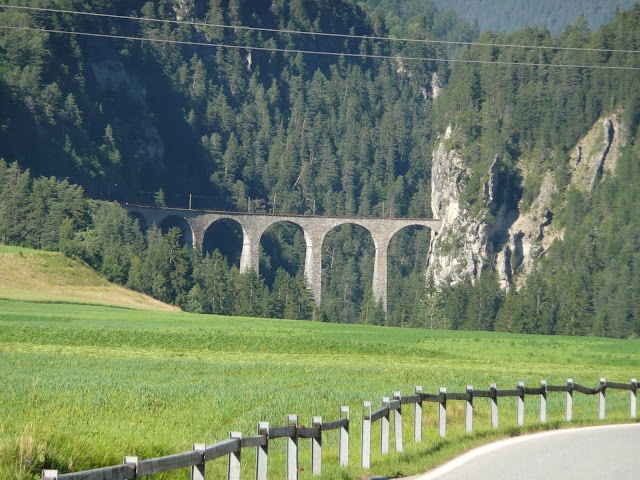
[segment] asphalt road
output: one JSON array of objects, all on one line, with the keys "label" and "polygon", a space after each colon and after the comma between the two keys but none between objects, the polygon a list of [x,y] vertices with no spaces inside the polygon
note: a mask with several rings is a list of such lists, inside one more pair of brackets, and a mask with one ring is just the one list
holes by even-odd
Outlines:
[{"label": "asphalt road", "polygon": [[640,424],[625,424],[560,430],[538,433],[495,442],[473,450],[422,476],[412,477],[416,480],[490,480],[537,479],[546,480],[595,479],[640,480]]}]

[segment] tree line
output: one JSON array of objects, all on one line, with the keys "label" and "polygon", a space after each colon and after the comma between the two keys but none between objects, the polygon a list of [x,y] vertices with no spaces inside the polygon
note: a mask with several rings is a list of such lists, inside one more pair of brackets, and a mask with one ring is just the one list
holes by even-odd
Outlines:
[{"label": "tree line", "polygon": [[[435,106],[434,117],[440,131],[452,124],[454,133],[447,146],[458,151],[473,174],[463,190],[464,207],[496,229],[496,216],[502,208],[525,213],[540,191],[543,177],[549,172],[553,175],[555,193],[551,196],[550,214],[553,227],[564,234],[537,263],[534,273],[518,281],[518,287],[503,293],[497,287],[491,258],[476,285],[434,286],[425,300],[441,305],[444,326],[464,324],[481,328],[532,333],[550,333],[626,337],[640,334],[640,271],[637,266],[640,243],[638,216],[638,159],[640,155],[636,140],[640,123],[640,102],[635,92],[640,88],[638,72],[612,69],[560,68],[520,65],[495,66],[466,64],[453,68],[448,84]],[[627,12],[617,14],[614,20],[592,33],[583,17],[565,28],[560,36],[551,35],[545,28],[529,27],[510,34],[485,32],[478,39],[484,43],[517,44],[592,48],[591,51],[513,49],[475,46],[459,51],[460,58],[510,62],[640,67],[638,56],[620,52],[640,40],[640,5]],[[598,120],[613,112],[620,112],[624,131],[615,132],[627,140],[614,174],[600,172],[599,181],[592,192],[582,192],[572,184],[570,156],[578,142]],[[503,182],[499,199],[488,208],[482,203],[484,183],[489,167],[496,157],[500,157]],[[495,251],[499,251],[505,238],[493,237]],[[472,300],[484,290],[485,295],[477,308]]]},{"label": "tree line", "polygon": [[154,224],[143,234],[138,223],[117,203],[91,200],[86,197],[82,188],[65,180],[59,181],[52,177],[33,178],[28,170],[21,170],[16,162],[9,164],[0,159],[0,243],[60,251],[68,256],[82,260],[102,274],[108,280],[150,295],[164,302],[174,304],[185,310],[200,313],[298,319],[312,319],[314,304],[304,278],[299,275],[294,278],[282,269],[277,271],[271,290],[255,272],[240,274],[236,266],[231,266],[218,250],[204,256],[184,245],[180,228],[171,228],[166,233]]},{"label": "tree line", "polygon": [[[254,50],[250,46],[434,58],[446,52],[439,46],[354,39],[300,36],[169,23],[145,22],[0,9],[0,21],[5,25],[133,36],[174,41],[212,42],[248,46],[237,49],[208,48],[186,45],[93,38],[11,30],[0,36],[0,150],[5,158],[29,169],[36,176],[68,178],[93,198],[150,203],[161,189],[167,205],[186,207],[192,193],[193,207],[261,212],[430,217],[430,155],[433,132],[433,73],[445,83],[449,68],[445,63],[330,57]],[[419,13],[406,23],[377,12],[368,12],[353,1],[333,0],[286,1],[282,0],[141,1],[121,2],[94,0],[81,4],[86,12],[208,23],[385,37],[389,35],[470,39],[475,31],[450,12],[445,15],[436,9]],[[325,297],[326,315],[345,321],[369,317],[372,310],[371,268],[362,266],[354,252],[373,252],[369,237],[363,232],[348,228],[327,240]],[[421,288],[425,235],[402,231],[398,242],[415,254],[406,255],[395,248],[399,259],[390,304],[394,324],[405,324],[411,314],[404,300],[412,302]],[[283,258],[299,257],[292,238],[281,251]],[[63,0],[43,0],[35,5],[67,9]],[[273,258],[274,273],[281,266],[294,278],[298,272]]]},{"label": "tree line", "polygon": [[[179,227],[164,232],[154,224],[143,234],[138,223],[117,203],[89,200],[79,186],[52,178],[34,178],[15,164],[0,160],[0,243],[58,251],[87,263],[110,280],[195,313],[318,320],[439,329],[490,330],[529,333],[626,337],[640,333],[640,287],[637,279],[640,272],[640,190],[640,148],[635,145],[621,157],[618,169],[623,176],[608,177],[587,204],[584,221],[567,230],[564,242],[559,242],[520,289],[501,290],[494,272],[487,272],[474,284],[467,280],[454,285],[449,282],[435,283],[432,276],[416,291],[395,293],[409,298],[401,303],[407,311],[405,318],[388,315],[369,296],[358,316],[340,317],[341,306],[335,306],[331,297],[317,309],[301,272],[294,276],[279,267],[270,285],[256,272],[241,273],[217,250],[205,255],[184,245]],[[354,232],[349,230],[339,241]],[[393,280],[389,292],[394,292]]]},{"label": "tree line", "polygon": [[[370,290],[374,249],[369,235],[350,225],[334,233],[323,246],[323,303],[318,310],[287,304],[293,284],[302,293],[302,242],[296,229],[276,234],[279,247],[264,250],[265,279],[242,277],[229,262],[221,278],[227,292],[244,292],[243,311],[282,312],[336,321],[560,333],[625,336],[637,333],[637,236],[633,180],[639,107],[637,75],[622,71],[536,67],[529,65],[449,65],[443,62],[314,57],[282,52],[258,52],[250,48],[205,50],[187,45],[85,38],[14,30],[0,36],[0,150],[13,163],[5,164],[0,241],[62,251],[82,259],[110,278],[191,310],[232,313],[238,304],[214,293],[219,284],[205,275],[224,266],[214,252],[201,258],[183,248],[178,233],[150,228],[145,234],[116,205],[92,201],[83,195],[139,201],[139,192],[163,192],[156,198],[174,206],[177,195],[194,194],[194,207],[297,213],[431,217],[431,156],[435,135],[452,123],[455,133],[448,146],[457,149],[474,173],[463,195],[469,209],[477,212],[487,166],[498,154],[510,190],[504,196],[510,207],[525,210],[535,197],[545,171],[552,169],[558,193],[554,198],[554,221],[565,230],[564,242],[555,246],[520,290],[501,292],[488,264],[479,282],[423,286],[429,231],[402,230],[390,245],[389,314],[382,316]],[[593,33],[583,19],[554,36],[547,29],[529,27],[513,33],[482,33],[451,13],[429,7],[394,17],[379,9],[368,12],[353,2],[333,0],[243,2],[238,0],[132,2],[84,1],[85,11],[173,20],[177,19],[350,34],[491,42],[495,43],[621,49],[639,41],[640,9],[635,7]],[[501,49],[489,47],[454,48],[353,39],[296,38],[268,33],[41,13],[1,9],[2,24],[129,35],[172,40],[222,41],[237,45],[256,45],[433,58],[438,57],[510,62],[593,63],[638,66],[634,57],[620,53]],[[589,197],[569,189],[569,151],[601,115],[622,107],[630,143],[616,179],[605,179]],[[271,300],[279,268],[284,268],[276,289],[285,305]],[[64,8],[62,1],[46,0],[41,5]],[[428,305],[438,306],[433,316],[424,317]]]}]

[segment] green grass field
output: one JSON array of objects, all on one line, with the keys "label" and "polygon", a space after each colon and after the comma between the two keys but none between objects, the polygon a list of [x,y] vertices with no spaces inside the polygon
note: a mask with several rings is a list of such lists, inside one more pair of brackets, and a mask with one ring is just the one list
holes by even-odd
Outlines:
[{"label": "green grass field", "polygon": [[[326,422],[337,418],[339,405],[350,405],[352,413],[350,469],[343,473],[337,466],[337,432],[327,432],[324,443],[323,478],[364,478],[366,473],[359,469],[361,401],[372,400],[375,407],[396,389],[409,395],[417,384],[434,394],[440,386],[459,393],[468,383],[481,390],[496,382],[499,388],[514,388],[519,380],[535,386],[544,378],[551,384],[564,384],[568,377],[588,386],[596,386],[599,377],[624,382],[640,375],[640,341],[593,338],[546,337],[472,332],[437,331],[194,315],[177,312],[154,312],[84,305],[34,303],[0,299],[0,479],[38,478],[42,466],[68,471],[120,463],[125,454],[146,458],[190,450],[192,443],[209,443],[226,438],[231,429],[254,435],[258,420],[283,426],[286,413],[298,413],[301,423],[309,426],[312,415],[322,415]],[[489,431],[488,399],[476,399],[476,434],[469,436],[463,432],[463,402],[448,404],[449,429],[446,441],[436,436],[436,404],[424,404],[424,443],[416,446],[412,440],[413,407],[405,408],[405,452],[381,457],[378,452],[379,426],[374,424],[372,472],[380,475],[411,474],[423,471],[463,450],[494,437],[515,434],[515,398],[500,399],[500,432]],[[597,423],[597,397],[575,394],[575,423]],[[629,392],[608,391],[607,420],[628,420]],[[283,478],[285,441],[273,440],[270,451],[271,478]],[[552,427],[559,427],[564,414],[564,393],[549,394],[549,419]],[[301,478],[310,478],[310,440],[300,440]],[[538,414],[538,397],[526,397],[526,424],[533,430]],[[223,458],[207,465],[212,478],[223,478],[227,462]],[[243,478],[251,478],[255,454],[247,450],[243,457]],[[153,477],[188,479],[187,471]]]}]

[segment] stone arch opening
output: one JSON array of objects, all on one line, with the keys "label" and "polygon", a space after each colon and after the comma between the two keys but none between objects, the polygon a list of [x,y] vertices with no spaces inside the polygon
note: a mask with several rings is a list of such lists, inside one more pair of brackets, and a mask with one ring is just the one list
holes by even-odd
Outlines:
[{"label": "stone arch opening", "polygon": [[305,259],[307,247],[304,232],[301,226],[291,221],[282,221],[270,225],[263,233],[260,240],[260,259],[259,270],[267,285],[272,288],[275,277],[279,267],[283,269],[292,277],[304,272]]},{"label": "stone arch opening", "polygon": [[171,228],[179,228],[182,234],[181,241],[181,245],[189,248],[193,248],[193,234],[189,224],[185,218],[177,215],[169,215],[161,221],[159,227],[165,236]]},{"label": "stone arch opening", "polygon": [[421,301],[424,291],[426,265],[430,246],[431,232],[429,228],[419,225],[411,225],[398,230],[391,238],[388,250],[388,288],[387,292],[388,310],[387,324],[397,326],[424,326],[424,320],[421,307]]},{"label": "stone arch opening", "polygon": [[321,314],[324,319],[346,323],[380,323],[380,318],[375,319],[376,307],[372,287],[376,247],[372,235],[365,227],[352,223],[346,223],[335,227],[327,233],[322,244],[321,258],[322,270],[322,293]]},{"label": "stone arch opening", "polygon": [[213,222],[206,230],[203,239],[202,251],[204,256],[218,250],[226,259],[229,265],[234,265],[239,268],[243,244],[243,232],[241,224],[237,221],[229,218],[222,218]]},{"label": "stone arch opening", "polygon": [[135,221],[137,221],[141,232],[144,233],[148,230],[148,225],[145,218],[141,213],[135,212],[128,212],[129,216]]}]

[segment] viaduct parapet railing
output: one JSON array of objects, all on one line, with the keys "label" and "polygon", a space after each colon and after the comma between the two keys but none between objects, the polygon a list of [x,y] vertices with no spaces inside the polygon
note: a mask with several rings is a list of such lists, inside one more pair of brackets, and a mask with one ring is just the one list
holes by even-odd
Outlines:
[{"label": "viaduct parapet railing", "polygon": [[[223,457],[228,459],[227,480],[240,480],[243,450],[256,448],[255,480],[267,480],[270,440],[286,438],[286,480],[297,480],[299,471],[298,456],[299,439],[311,439],[311,469],[314,477],[322,474],[322,450],[324,432],[339,430],[338,461],[340,466],[347,467],[349,463],[350,410],[348,406],[341,406],[339,412],[339,419],[324,423],[322,417],[312,416],[311,428],[299,425],[297,414],[287,415],[285,426],[272,427],[266,422],[259,422],[256,436],[243,437],[241,432],[230,432],[228,439],[210,445],[194,444],[193,451],[144,460],[131,456],[124,457],[124,464],[73,473],[60,473],[56,470],[42,470],[41,480],[134,480],[159,473],[181,469],[191,469],[191,480],[206,480],[206,463]],[[393,397],[382,397],[382,407],[372,412],[372,401],[362,402],[361,445],[361,466],[369,470],[371,463],[371,425],[380,421],[380,454],[389,454],[391,415],[393,419],[394,451],[403,452],[403,439],[402,422],[403,406],[414,405],[414,443],[422,442],[424,402],[437,403],[437,429],[439,436],[445,437],[447,428],[447,403],[454,401],[465,402],[465,430],[470,433],[474,430],[474,398],[490,398],[490,425],[496,430],[499,426],[498,397],[516,397],[516,418],[518,426],[524,426],[525,416],[525,396],[530,395],[539,396],[540,408],[539,422],[543,424],[547,422],[547,394],[553,392],[566,392],[566,422],[573,421],[573,392],[598,396],[598,420],[606,420],[606,390],[611,389],[630,390],[630,418],[637,419],[637,381],[634,377],[629,383],[608,382],[602,377],[597,388],[589,388],[575,383],[569,378],[565,385],[554,386],[542,381],[539,387],[525,387],[524,382],[518,382],[516,389],[498,390],[495,384],[491,384],[488,390],[475,390],[470,384],[463,393],[447,393],[446,388],[440,388],[438,393],[423,393],[421,386],[416,386],[414,395],[402,396],[400,392],[394,392]]]},{"label": "viaduct parapet railing", "polygon": [[305,267],[305,276],[316,302],[320,302],[322,292],[321,271],[321,250],[326,235],[333,229],[341,225],[350,224],[361,226],[371,234],[375,249],[373,280],[373,294],[377,301],[381,301],[386,311],[387,305],[388,247],[393,236],[402,229],[411,226],[422,226],[438,232],[442,221],[435,219],[322,216],[264,214],[151,207],[138,205],[124,204],[124,208],[132,215],[140,218],[148,225],[155,224],[159,226],[171,218],[177,218],[186,223],[191,237],[187,242],[198,248],[202,248],[206,232],[215,222],[226,219],[238,223],[242,229],[243,241],[239,272],[244,273],[251,270],[259,271],[259,250],[260,240],[265,231],[272,225],[283,222],[295,224],[302,229],[306,244]]}]

